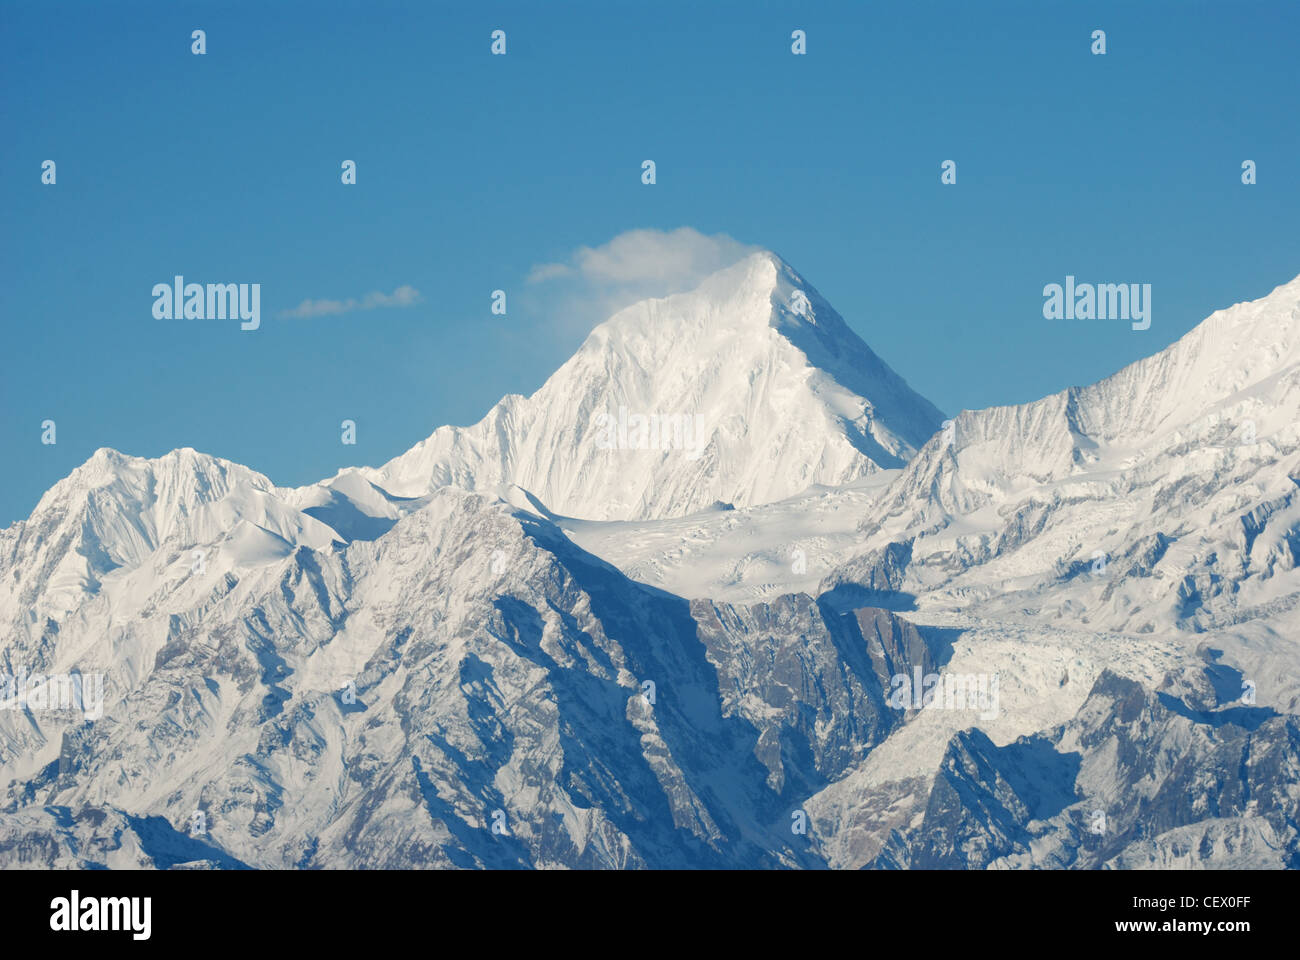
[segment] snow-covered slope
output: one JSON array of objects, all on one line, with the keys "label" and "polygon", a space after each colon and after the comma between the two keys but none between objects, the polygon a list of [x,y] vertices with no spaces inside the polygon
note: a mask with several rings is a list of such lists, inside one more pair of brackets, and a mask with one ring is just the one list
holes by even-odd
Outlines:
[{"label": "snow-covered slope", "polygon": [[1300,802],[1295,772],[1300,763],[1300,730],[1295,719],[1261,707],[1196,703],[1146,686],[1103,670],[1076,715],[1060,727],[998,747],[978,728],[953,736],[917,821],[893,832],[888,846],[872,865],[887,868],[1184,868],[1211,865],[1217,868],[1293,869],[1300,866],[1293,815]]},{"label": "snow-covered slope", "polygon": [[708,598],[738,603],[756,603],[794,592],[816,594],[819,582],[838,565],[852,558],[861,548],[860,522],[899,471],[889,469],[838,487],[816,486],[785,500],[734,509],[715,507],[686,517],[646,521],[587,521],[556,517],[556,521],[574,542],[618,567],[631,578],[688,598]]},{"label": "snow-covered slope", "polygon": [[[7,866],[224,864],[287,867],[816,865],[819,861],[788,830],[790,805],[861,760],[902,719],[880,697],[890,669],[931,669],[934,661],[916,631],[881,610],[850,617],[824,612],[806,596],[752,609],[690,602],[634,583],[572,544],[545,518],[492,498],[444,488],[375,539],[293,549],[255,565],[213,561],[187,573],[187,585],[142,590],[127,571],[111,573],[78,615],[46,628],[51,644],[77,654],[76,667],[108,676],[102,718],[48,711],[0,711],[0,761],[6,774],[0,802],[0,862]],[[789,696],[790,672],[805,673],[822,695],[818,706]],[[10,645],[30,665],[35,648]],[[191,831],[195,811],[203,814],[204,831]],[[57,654],[44,670],[69,667]]]},{"label": "snow-covered slope", "polygon": [[0,530],[0,562],[11,574],[0,580],[0,610],[24,609],[32,622],[65,615],[99,590],[103,579],[116,571],[130,570],[155,557],[164,543],[242,542],[252,550],[257,539],[324,547],[333,536],[327,526],[285,505],[268,479],[246,467],[183,448],[154,460],[126,456],[105,447],[44,495],[28,520]]},{"label": "snow-covered slope", "polygon": [[962,412],[914,458],[862,524],[863,552],[823,581],[823,588],[872,580],[885,556],[906,556],[896,588],[928,604],[965,608],[976,603],[985,615],[1029,615],[1139,632],[1181,626],[1204,628],[1274,612],[1294,604],[1300,585],[1295,569],[1300,552],[1300,504],[1295,477],[1300,477],[1300,281],[1299,277],[1261,299],[1218,311],[1171,346],[1090,387],[1073,388],[1026,405]]},{"label": "snow-covered slope", "polygon": [[[474,490],[512,483],[528,490],[558,514],[587,519],[629,520],[684,516],[720,501],[740,506],[788,498],[814,484],[843,484],[882,468],[898,468],[938,429],[943,415],[880,360],[805,280],[772,253],[758,253],[712,276],[692,292],[636,303],[595,328],[577,352],[532,397],[508,396],[471,428],[446,427],[378,470],[360,472],[393,495],[421,496],[444,484]],[[642,431],[632,417],[648,418]],[[796,290],[807,300],[801,311]]]}]

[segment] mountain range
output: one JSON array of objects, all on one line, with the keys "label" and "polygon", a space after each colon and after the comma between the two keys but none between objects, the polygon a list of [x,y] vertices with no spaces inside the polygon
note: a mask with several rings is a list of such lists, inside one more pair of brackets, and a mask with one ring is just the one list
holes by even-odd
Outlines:
[{"label": "mountain range", "polygon": [[[257,471],[185,448],[150,461],[103,448],[43,496],[29,518],[0,531],[0,676],[104,675],[103,715],[0,702],[0,866],[211,868],[635,867],[958,868],[1300,866],[1300,684],[1296,677],[1300,542],[1300,279],[1211,315],[1179,341],[1099,382],[1021,405],[943,415],[878,358],[806,280],[773,253],[757,253],[684,292],[617,312],[531,397],[507,396],[473,427],[445,427],[380,468],[352,467],[309,487],[281,488]],[[897,697],[924,678],[983,691],[978,705]]]}]

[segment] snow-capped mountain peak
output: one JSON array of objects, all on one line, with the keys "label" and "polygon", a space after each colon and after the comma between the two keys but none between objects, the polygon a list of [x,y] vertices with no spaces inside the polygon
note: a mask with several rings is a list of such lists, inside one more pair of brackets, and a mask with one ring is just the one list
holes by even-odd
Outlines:
[{"label": "snow-capped mountain peak", "polygon": [[241,522],[283,542],[324,546],[338,537],[327,525],[286,503],[268,478],[244,466],[183,447],[153,459],[125,455],[110,448],[102,448],[45,493],[28,519],[0,531],[0,566],[16,574],[0,582],[0,607],[12,604],[30,610],[34,623],[48,616],[59,618],[99,592],[104,577],[134,569],[150,560],[166,542],[176,550],[226,539]]},{"label": "snow-capped mountain peak", "polygon": [[1073,387],[1031,403],[963,412],[912,459],[863,525],[864,553],[825,580],[824,587],[876,578],[886,552],[905,550],[909,561],[903,589],[966,605],[985,598],[1011,608],[1150,632],[1178,624],[1208,625],[1295,600],[1300,543],[1296,531],[1300,441],[1300,286],[1299,277],[1259,299],[1216,311],[1169,347],[1087,387]]},{"label": "snow-capped mountain peak", "polygon": [[511,482],[531,492],[558,514],[594,519],[643,519],[686,515],[716,502],[749,505],[785,498],[816,484],[840,484],[884,468],[899,467],[938,427],[943,415],[880,360],[811,286],[775,254],[763,251],[709,277],[693,291],[632,304],[595,328],[574,355],[532,397],[507,396],[473,428],[446,427],[378,470],[361,472],[391,493],[415,498],[445,484],[476,490]]}]

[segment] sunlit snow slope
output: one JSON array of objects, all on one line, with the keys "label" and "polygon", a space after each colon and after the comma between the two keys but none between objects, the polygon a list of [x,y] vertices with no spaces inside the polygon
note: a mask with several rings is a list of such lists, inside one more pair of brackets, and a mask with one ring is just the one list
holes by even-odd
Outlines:
[{"label": "sunlit snow slope", "polygon": [[[878,358],[806,281],[775,255],[764,251],[712,276],[695,291],[633,304],[593,330],[579,350],[532,397],[507,396],[473,428],[444,427],[406,453],[366,476],[392,494],[417,497],[446,484],[473,491],[511,482],[531,492],[556,513],[579,518],[623,520],[685,516],[719,501],[741,507],[786,498],[814,484],[843,484],[884,468],[899,468],[939,427],[943,416]],[[624,411],[628,417],[690,418],[682,439],[645,436],[646,449],[637,449],[637,432],[610,437],[599,415],[618,421]],[[807,298],[803,313],[792,305],[796,290]]]}]

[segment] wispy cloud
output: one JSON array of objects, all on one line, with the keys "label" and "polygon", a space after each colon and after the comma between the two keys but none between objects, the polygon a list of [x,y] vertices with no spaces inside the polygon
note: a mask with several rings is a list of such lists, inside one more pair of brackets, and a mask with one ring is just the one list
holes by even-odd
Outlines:
[{"label": "wispy cloud", "polygon": [[560,262],[534,265],[527,276],[527,283],[533,284],[571,275],[574,269]]},{"label": "wispy cloud", "polygon": [[528,277],[529,283],[541,283],[561,277],[578,277],[595,286],[614,287],[652,285],[663,290],[665,294],[689,288],[710,274],[729,266],[758,249],[739,242],[724,234],[705,235],[689,227],[683,227],[670,231],[635,229],[618,235],[604,245],[578,248],[567,263],[540,264],[533,267]]},{"label": "wispy cloud", "polygon": [[660,297],[694,288],[706,277],[733,264],[759,249],[722,234],[706,235],[688,226],[669,231],[638,229],[621,233],[600,247],[579,247],[563,262],[535,264],[526,276],[532,300],[567,332],[590,327],[632,303],[650,297]]},{"label": "wispy cloud", "polygon": [[328,299],[304,300],[296,307],[282,312],[279,316],[286,317],[307,318],[383,308],[407,307],[420,302],[422,298],[418,290],[408,285],[398,286],[391,294],[374,291],[359,299],[333,300]]}]

